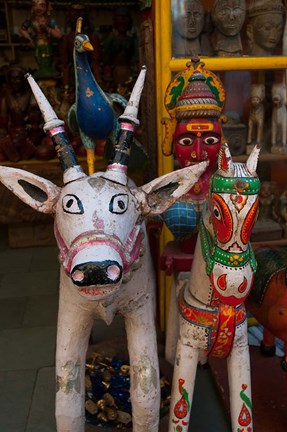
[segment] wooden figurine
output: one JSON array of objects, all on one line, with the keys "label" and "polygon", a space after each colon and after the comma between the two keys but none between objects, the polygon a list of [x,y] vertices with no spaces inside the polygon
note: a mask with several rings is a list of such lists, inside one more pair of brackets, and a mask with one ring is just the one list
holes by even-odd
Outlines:
[{"label": "wooden figurine", "polygon": [[274,54],[281,40],[283,32],[285,21],[284,17],[285,13],[285,8],[281,0],[251,0],[251,1],[247,10],[247,21],[246,32],[249,46],[249,50],[248,54],[251,56],[270,56]]},{"label": "wooden figurine", "polygon": [[[106,159],[109,159],[119,131],[119,124],[117,119],[123,112],[127,105],[128,101],[121,95],[117,93],[108,94],[103,91],[98,82],[93,72],[88,56],[93,51],[93,47],[87,34],[82,33],[82,28],[83,18],[79,17],[76,24],[76,33],[74,37],[74,60],[75,82],[75,101],[68,111],[67,122],[70,129],[76,136],[78,135],[87,155],[88,172],[90,176],[95,170],[95,153],[105,155]],[[140,171],[143,170],[147,159],[146,153],[144,148],[134,136],[129,162],[129,168]]]},{"label": "wooden figurine", "polygon": [[272,106],[273,104],[272,113],[271,146],[271,153],[283,154],[287,154],[287,126],[286,89],[286,85],[282,83],[274,83],[272,86]]},{"label": "wooden figurine", "polygon": [[50,78],[56,76],[56,71],[54,65],[54,56],[52,44],[53,39],[61,39],[62,34],[55,20],[51,16],[51,2],[48,0],[32,0],[31,15],[29,18],[24,21],[20,30],[21,35],[29,41],[34,48],[35,57],[38,65],[38,69],[35,75],[38,78]]},{"label": "wooden figurine", "polygon": [[244,23],[246,12],[245,0],[215,0],[212,7],[211,16],[215,29],[213,37],[214,52],[219,56],[240,56],[242,52],[242,45],[240,32]]},{"label": "wooden figurine", "polygon": [[115,130],[116,124],[116,116],[111,101],[103,91],[99,85],[93,73],[86,54],[93,51],[93,47],[87,35],[82,33],[82,17],[77,19],[76,32],[74,39],[74,61],[75,83],[75,102],[70,108],[68,114],[68,125],[72,131],[79,134],[87,153],[87,159],[89,174],[94,173],[94,166],[96,141],[102,139],[107,139],[110,134]]},{"label": "wooden figurine", "polygon": [[99,318],[110,324],[117,313],[124,315],[130,356],[131,395],[133,418],[133,432],[157,432],[158,428],[160,401],[160,391],[155,324],[155,281],[143,217],[161,213],[181,195],[187,192],[207,166],[206,162],[170,173],[138,188],[127,178],[127,166],[134,129],[139,123],[137,117],[139,100],[146,71],[143,67],[136,83],[125,111],[119,118],[120,130],[114,150],[114,155],[105,172],[100,172],[88,177],[82,170],[65,133],[62,121],[58,118],[31,75],[28,79],[45,119],[44,129],[52,137],[63,172],[64,187],[60,188],[47,180],[26,171],[0,166],[0,181],[26,203],[38,211],[55,215],[55,234],[59,249],[61,266],[59,311],[57,333],[56,372],[57,378],[56,403],[57,432],[84,432],[85,361],[90,333],[95,318]]},{"label": "wooden figurine", "polygon": [[259,145],[263,145],[263,135],[264,127],[265,109],[264,105],[265,95],[265,88],[264,84],[251,84],[251,91],[250,102],[251,104],[248,121],[248,131],[246,151],[248,155],[253,147],[252,143],[256,142],[255,143]]},{"label": "wooden figurine", "polygon": [[[208,161],[208,167],[191,189],[160,216],[179,244],[182,254],[193,254],[199,222],[207,201],[210,179],[217,167],[218,154],[223,141],[221,117],[225,99],[225,93],[221,81],[211,72],[204,68],[204,64],[196,59],[188,65],[187,68],[175,76],[168,86],[165,96],[165,105],[170,117],[164,120],[166,131],[162,151],[167,157],[173,153],[180,167],[191,166],[201,161]],[[178,280],[178,276],[175,271],[173,278],[166,335],[165,354],[166,359],[172,364],[174,363],[175,353],[178,336],[178,328],[175,293]]]},{"label": "wooden figurine", "polygon": [[179,431],[184,432],[188,430],[197,367],[200,354],[227,358],[229,381],[232,432],[249,432],[253,431],[252,420],[250,369],[246,314],[244,305],[244,301],[251,290],[256,263],[249,239],[258,213],[258,194],[260,187],[260,182],[256,174],[256,169],[260,148],[255,146],[246,163],[233,163],[227,144],[222,146],[219,155],[218,169],[212,178],[210,184],[210,193],[207,210],[203,214],[199,229],[199,236],[197,242],[189,280],[183,286],[178,295],[178,308],[180,316],[180,334],[177,347],[173,378],[169,425],[169,432]]},{"label": "wooden figurine", "polygon": [[200,42],[200,36],[204,27],[204,21],[205,15],[203,6],[200,0],[184,0],[183,2],[179,2],[176,0],[173,5],[173,31],[172,42],[173,46],[172,51],[173,56],[190,58],[202,54],[202,50]]},{"label": "wooden figurine", "polygon": [[[165,126],[165,137],[162,147],[163,154],[167,156],[174,155],[180,167],[190,166],[201,161],[209,161],[207,169],[186,196],[182,197],[180,201],[176,203],[176,209],[172,208],[169,212],[162,215],[166,224],[177,240],[184,240],[188,241],[197,230],[197,226],[209,191],[209,181],[217,166],[217,160],[220,147],[223,141],[222,135],[221,116],[225,98],[225,93],[221,81],[211,72],[204,68],[204,63],[195,58],[193,62],[189,63],[186,69],[176,75],[167,88],[165,96],[165,105],[170,117],[162,119]],[[178,220],[178,211],[183,219],[180,224]],[[171,210],[175,212],[173,216]],[[184,216],[189,218],[184,220]]]}]

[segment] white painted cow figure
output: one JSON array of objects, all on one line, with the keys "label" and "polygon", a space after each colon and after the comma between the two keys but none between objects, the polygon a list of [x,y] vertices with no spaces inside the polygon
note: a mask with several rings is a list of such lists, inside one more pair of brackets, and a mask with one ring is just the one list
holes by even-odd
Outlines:
[{"label": "white painted cow figure", "polygon": [[135,187],[127,178],[127,164],[134,127],[138,124],[137,115],[138,105],[146,71],[143,67],[125,112],[120,118],[121,126],[113,158],[106,171],[87,176],[80,167],[65,134],[62,121],[58,119],[45,97],[30,75],[28,79],[45,119],[45,129],[53,139],[63,171],[64,186],[61,188],[47,180],[26,171],[0,166],[0,181],[26,203],[38,211],[55,214],[55,234],[60,252],[61,270],[56,362],[57,387],[56,400],[57,432],[84,432],[84,389],[85,358],[90,334],[95,318],[101,318],[109,325],[117,313],[122,314],[125,320],[131,368],[131,396],[133,416],[133,432],[158,432],[160,392],[155,323],[155,279],[143,220],[145,216],[156,215],[168,208],[178,197],[187,192],[206,168],[206,163],[176,171],[156,179],[141,187]]}]

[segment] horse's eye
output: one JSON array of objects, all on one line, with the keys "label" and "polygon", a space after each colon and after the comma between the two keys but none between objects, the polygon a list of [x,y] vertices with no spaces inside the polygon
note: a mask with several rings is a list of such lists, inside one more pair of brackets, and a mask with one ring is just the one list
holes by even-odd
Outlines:
[{"label": "horse's eye", "polygon": [[113,196],[110,202],[109,209],[111,213],[120,214],[121,214],[125,213],[128,207],[129,198],[127,194],[118,194],[114,196]]},{"label": "horse's eye", "polygon": [[65,213],[76,214],[83,214],[84,212],[83,206],[82,203],[78,197],[72,194],[68,194],[63,197],[62,202],[63,209]]},{"label": "horse's eye", "polygon": [[233,223],[232,214],[228,206],[224,200],[223,197],[218,194],[212,193],[212,197],[213,224],[217,239],[222,243],[227,243],[231,239],[233,231]]},{"label": "horse's eye", "polygon": [[221,218],[221,213],[216,205],[215,207],[214,205],[213,212],[213,213],[216,218],[216,219],[220,220]]}]

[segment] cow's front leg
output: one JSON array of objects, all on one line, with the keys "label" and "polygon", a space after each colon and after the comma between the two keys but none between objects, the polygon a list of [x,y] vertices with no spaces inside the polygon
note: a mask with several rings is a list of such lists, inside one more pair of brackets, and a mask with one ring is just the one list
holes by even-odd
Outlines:
[{"label": "cow's front leg", "polygon": [[[60,297],[58,319],[56,360],[56,414],[57,432],[84,432],[85,416],[84,404],[85,388],[85,365],[86,353],[93,320],[90,313],[86,310],[81,303],[81,298],[77,298],[77,294],[73,293],[70,287],[62,286],[60,290]],[[80,303],[76,303],[78,299]]]},{"label": "cow's front leg", "polygon": [[194,341],[192,335],[195,326],[189,326],[189,324],[185,324],[181,318],[180,320],[181,324],[180,331],[180,337],[178,342],[173,376],[172,391],[169,419],[169,432],[181,431],[182,432],[187,432],[189,424],[194,388],[199,354],[199,349],[193,346],[192,345]]},{"label": "cow's front leg", "polygon": [[152,301],[149,299],[144,306],[132,311],[125,316],[125,322],[128,341],[128,346],[130,361],[130,375],[131,381],[130,394],[132,406],[133,420],[133,432],[158,432],[160,404],[160,393],[159,372],[157,348],[157,343]]},{"label": "cow's front leg", "polygon": [[238,327],[237,328],[233,347],[230,355],[227,360],[229,384],[232,430],[234,432],[240,431],[245,432],[253,432],[252,419],[251,386],[249,351],[247,333],[247,322],[245,319],[245,323]]}]

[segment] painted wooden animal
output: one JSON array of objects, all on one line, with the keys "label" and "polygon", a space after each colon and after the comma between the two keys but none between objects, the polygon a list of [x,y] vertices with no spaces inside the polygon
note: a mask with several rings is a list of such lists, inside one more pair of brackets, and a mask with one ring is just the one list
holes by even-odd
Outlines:
[{"label": "painted wooden animal", "polygon": [[281,83],[274,83],[272,86],[272,102],[273,106],[272,111],[272,118],[271,141],[271,153],[277,153],[286,154],[287,150],[287,124],[286,91],[286,86]]},{"label": "painted wooden animal", "polygon": [[71,130],[75,132],[79,132],[83,145],[87,152],[87,160],[90,174],[94,173],[94,165],[96,141],[105,139],[112,133],[116,126],[117,119],[111,101],[98,84],[93,74],[88,59],[87,52],[94,50],[87,35],[81,33],[82,22],[82,18],[78,18],[74,46],[74,61],[76,94],[76,101],[71,107],[68,113],[68,124]]},{"label": "painted wooden animal", "polygon": [[249,432],[253,430],[252,424],[250,370],[246,315],[244,301],[251,289],[256,263],[249,239],[258,211],[258,195],[260,183],[256,173],[259,149],[256,145],[246,163],[233,163],[227,144],[220,148],[218,169],[211,179],[208,209],[203,215],[199,229],[199,235],[196,246],[189,280],[183,286],[178,295],[178,301],[180,333],[177,347],[173,378],[169,425],[169,432],[184,432],[188,430],[197,366],[201,356],[214,356],[227,358],[229,381],[232,431]]},{"label": "painted wooden animal", "polygon": [[266,355],[275,355],[276,348],[275,345],[275,337],[281,339],[285,345],[285,355],[281,362],[282,367],[287,373],[287,250],[285,247],[259,248],[255,253],[258,267],[254,280],[252,291],[246,300],[246,307],[264,328],[261,349],[262,353]]},{"label": "painted wooden animal", "polygon": [[45,179],[22,170],[0,166],[0,181],[26,203],[38,211],[55,215],[55,236],[57,240],[61,265],[59,310],[57,336],[56,369],[57,378],[56,407],[57,432],[84,432],[84,389],[85,358],[91,329],[95,318],[99,318],[110,324],[117,313],[122,314],[125,320],[129,351],[131,376],[131,397],[133,416],[133,432],[158,432],[160,392],[155,323],[155,280],[143,219],[149,215],[156,215],[163,211],[181,195],[187,192],[206,167],[206,162],[162,176],[141,187],[135,187],[127,178],[127,165],[134,127],[138,124],[137,113],[145,72],[143,68],[135,85],[125,112],[120,118],[121,126],[113,157],[105,172],[99,172],[91,176],[85,175],[78,163],[64,131],[63,122],[59,120],[43,94],[31,76],[28,80],[45,119],[45,129],[53,139],[63,172],[63,188],[59,187]]},{"label": "painted wooden animal", "polygon": [[[95,150],[100,141],[105,141],[105,156],[109,158],[111,150],[115,144],[120,127],[118,122],[119,112],[122,114],[128,102],[124,97],[116,93],[105,93],[101,88],[94,76],[87,56],[93,49],[88,36],[81,32],[82,26],[82,18],[78,18],[76,28],[76,33],[74,43],[74,61],[76,92],[76,101],[70,108],[68,114],[68,126],[74,133],[78,133],[85,148],[87,153],[87,162],[89,175],[93,174],[95,170]],[[131,152],[130,168],[139,171],[145,169],[148,158],[144,148],[134,136]]]},{"label": "painted wooden animal", "polygon": [[251,87],[251,96],[250,100],[251,104],[248,121],[248,129],[247,144],[251,145],[255,136],[255,143],[259,145],[263,145],[263,136],[264,126],[265,110],[264,106],[265,94],[265,88],[264,84],[253,84]]}]

